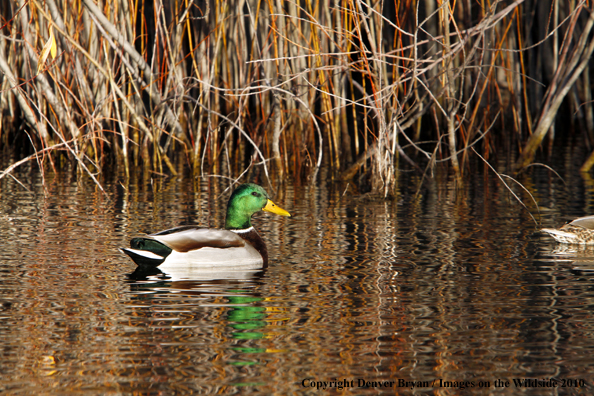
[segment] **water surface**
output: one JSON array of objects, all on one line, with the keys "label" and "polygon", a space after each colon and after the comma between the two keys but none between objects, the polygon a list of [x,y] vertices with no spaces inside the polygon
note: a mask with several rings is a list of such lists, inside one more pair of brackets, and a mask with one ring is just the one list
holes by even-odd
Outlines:
[{"label": "water surface", "polygon": [[[255,216],[254,223],[268,244],[271,264],[265,270],[179,280],[161,272],[139,273],[131,260],[116,250],[134,236],[182,224],[223,225],[228,184],[219,179],[163,178],[132,182],[104,181],[105,195],[90,181],[70,173],[40,177],[39,173],[15,174],[24,187],[8,177],[0,180],[0,374],[0,391],[7,394],[148,395],[205,393],[318,394],[345,392],[352,394],[583,394],[592,392],[594,353],[594,251],[562,249],[550,238],[539,234],[527,210],[517,203],[495,177],[486,176],[460,192],[449,181],[424,183],[417,197],[419,180],[403,177],[401,192],[388,199],[360,194],[345,184],[319,183],[314,186],[281,185],[273,200],[297,216],[289,219],[263,213]],[[568,187],[543,173],[521,180],[538,202],[541,216],[521,189],[515,190],[544,227],[558,226],[571,217],[591,213],[592,184],[585,180]],[[518,383],[526,379],[538,379],[539,383]]]}]

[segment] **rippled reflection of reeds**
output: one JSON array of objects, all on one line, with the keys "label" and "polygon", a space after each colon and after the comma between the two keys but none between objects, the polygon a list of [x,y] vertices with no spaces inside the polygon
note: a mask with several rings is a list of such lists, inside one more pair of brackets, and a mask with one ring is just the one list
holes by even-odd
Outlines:
[{"label": "rippled reflection of reeds", "polygon": [[[461,196],[447,185],[425,191],[419,198],[405,188],[395,200],[343,195],[344,187],[323,183],[309,187],[286,187],[274,200],[297,216],[288,220],[261,214],[253,222],[269,245],[270,267],[259,273],[232,279],[173,280],[165,274],[132,275],[137,267],[117,250],[133,235],[186,223],[221,225],[226,196],[217,201],[225,186],[215,182],[164,181],[135,185],[125,190],[114,184],[108,199],[89,182],[65,175],[46,180],[47,196],[37,175],[30,179],[29,192],[5,178],[0,186],[0,258],[0,350],[3,360],[0,390],[42,394],[47,389],[78,393],[178,393],[303,392],[303,379],[457,379],[484,380],[514,376],[570,376],[591,379],[589,353],[592,348],[592,269],[584,260],[590,253],[572,252],[561,255],[554,245],[537,236],[523,209],[509,200],[505,190],[488,179]],[[547,190],[534,185],[532,190],[547,203]],[[453,395],[454,390],[424,389],[418,391]],[[545,222],[558,222],[548,212]],[[356,394],[376,391],[355,389]]]}]

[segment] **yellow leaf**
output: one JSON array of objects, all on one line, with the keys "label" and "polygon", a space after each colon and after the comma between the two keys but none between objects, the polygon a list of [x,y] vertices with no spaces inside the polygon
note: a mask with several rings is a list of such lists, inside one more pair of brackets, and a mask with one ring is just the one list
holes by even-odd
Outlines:
[{"label": "yellow leaf", "polygon": [[57,55],[57,44],[55,38],[53,34],[53,31],[50,26],[50,38],[52,42],[51,47],[51,51],[52,59],[55,59]]},{"label": "yellow leaf", "polygon": [[38,68],[37,73],[40,73],[44,67],[46,60],[50,53],[52,54],[52,58],[55,58],[57,54],[57,46],[55,38],[53,34],[53,30],[50,24],[49,31],[49,38],[42,50],[38,58]]}]

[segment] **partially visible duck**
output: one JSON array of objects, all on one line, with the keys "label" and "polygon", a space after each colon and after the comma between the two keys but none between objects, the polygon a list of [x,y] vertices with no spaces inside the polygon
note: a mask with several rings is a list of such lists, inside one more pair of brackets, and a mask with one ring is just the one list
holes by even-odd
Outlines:
[{"label": "partially visible duck", "polygon": [[159,268],[190,266],[196,269],[227,269],[266,266],[268,259],[268,254],[266,245],[251,223],[252,215],[262,210],[284,216],[291,216],[287,211],[279,207],[270,200],[265,190],[259,185],[249,183],[238,186],[233,192],[228,202],[225,229],[217,229],[193,226],[181,226],[142,237],[132,238],[129,248],[119,249],[130,257],[137,265],[159,266]]},{"label": "partially visible duck", "polygon": [[576,219],[571,222],[564,225],[558,229],[542,229],[541,231],[549,234],[559,242],[569,244],[581,244],[594,245],[594,216],[587,216]]}]

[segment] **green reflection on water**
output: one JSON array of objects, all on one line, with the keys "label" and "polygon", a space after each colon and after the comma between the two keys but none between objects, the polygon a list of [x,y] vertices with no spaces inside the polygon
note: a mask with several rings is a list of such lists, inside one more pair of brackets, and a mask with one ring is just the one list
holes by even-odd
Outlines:
[{"label": "green reflection on water", "polygon": [[256,365],[260,364],[260,362],[246,361],[237,361],[235,362],[228,362],[229,365],[238,366],[249,366]]},{"label": "green reflection on water", "polygon": [[232,350],[243,353],[262,353],[266,352],[266,349],[264,348],[258,348],[240,347],[233,347]]},{"label": "green reflection on water", "polygon": [[239,383],[234,383],[230,385],[240,387],[253,386],[262,386],[267,384],[263,382],[241,382]]},{"label": "green reflection on water", "polygon": [[[233,306],[233,304],[247,304],[262,301],[263,299],[259,297],[247,296],[229,296],[228,298],[233,307],[233,309],[228,312],[227,319],[231,328],[238,330],[254,330],[266,327],[267,323],[261,319],[266,319],[265,309],[264,307],[256,306]],[[244,331],[233,333],[233,338],[238,339],[261,339],[266,337],[265,333],[257,332],[249,332]]]}]

